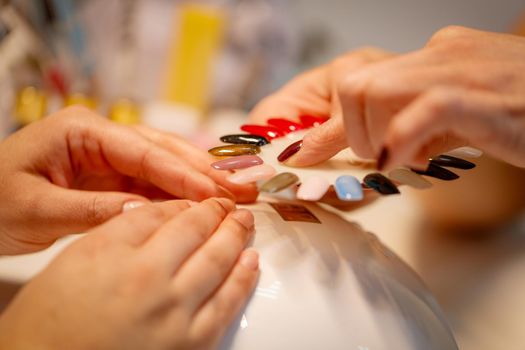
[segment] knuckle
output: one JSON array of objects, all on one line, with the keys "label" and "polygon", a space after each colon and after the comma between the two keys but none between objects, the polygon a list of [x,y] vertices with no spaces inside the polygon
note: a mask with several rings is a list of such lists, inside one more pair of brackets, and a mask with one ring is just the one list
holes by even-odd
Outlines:
[{"label": "knuckle", "polygon": [[104,200],[99,196],[94,196],[88,203],[86,210],[86,217],[87,223],[91,226],[95,226],[100,224],[104,222],[107,218],[107,213],[105,209]]},{"label": "knuckle", "polygon": [[337,121],[330,121],[326,123],[322,126],[314,130],[306,135],[303,140],[303,143],[306,147],[322,151],[323,150],[330,150],[334,148],[334,146],[338,146],[346,141],[345,135],[343,130],[342,119]]},{"label": "knuckle", "polygon": [[450,25],[439,30],[431,36],[426,46],[433,46],[440,45],[444,43],[449,44],[459,42],[464,42],[460,40],[468,36],[472,33],[471,29],[465,27],[454,25]]},{"label": "knuckle", "polygon": [[227,255],[220,251],[215,249],[210,249],[203,252],[206,263],[209,267],[215,269],[220,275],[226,272],[231,268],[230,263],[231,264],[230,260]]}]

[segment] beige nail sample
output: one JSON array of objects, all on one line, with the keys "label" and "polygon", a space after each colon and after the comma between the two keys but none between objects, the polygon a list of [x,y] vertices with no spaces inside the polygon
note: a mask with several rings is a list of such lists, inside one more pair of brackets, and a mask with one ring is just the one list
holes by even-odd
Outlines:
[{"label": "beige nail sample", "polygon": [[454,149],[445,154],[461,158],[463,157],[466,158],[478,158],[482,156],[483,152],[480,150],[475,148],[469,147],[465,146],[467,147],[462,147]]},{"label": "beige nail sample", "polygon": [[408,169],[400,168],[392,170],[388,173],[388,177],[392,180],[409,186],[418,189],[426,189],[432,187],[432,184],[427,180],[421,176]]},{"label": "beige nail sample", "polygon": [[276,171],[273,167],[267,164],[259,165],[244,169],[236,172],[228,177],[227,180],[232,183],[239,184],[245,184],[257,181],[263,179],[268,179],[275,175]]},{"label": "beige nail sample", "polygon": [[318,176],[313,176],[306,179],[301,185],[297,193],[297,198],[302,200],[311,201],[317,201],[321,199],[325,194],[329,190],[330,184],[324,177]]},{"label": "beige nail sample", "polygon": [[277,175],[273,177],[263,184],[260,189],[261,192],[274,193],[278,192],[290,186],[299,182],[298,176],[292,173],[288,172],[284,172]]}]

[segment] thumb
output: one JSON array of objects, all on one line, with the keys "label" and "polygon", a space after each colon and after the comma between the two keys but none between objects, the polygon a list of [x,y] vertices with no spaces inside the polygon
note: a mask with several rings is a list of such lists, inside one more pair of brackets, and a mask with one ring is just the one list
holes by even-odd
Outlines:
[{"label": "thumb", "polygon": [[306,134],[302,141],[302,144],[296,144],[283,151],[278,158],[290,166],[302,167],[314,165],[320,163],[329,159],[343,149],[347,147],[347,142],[342,119],[340,116],[336,116],[318,127],[314,128]]}]

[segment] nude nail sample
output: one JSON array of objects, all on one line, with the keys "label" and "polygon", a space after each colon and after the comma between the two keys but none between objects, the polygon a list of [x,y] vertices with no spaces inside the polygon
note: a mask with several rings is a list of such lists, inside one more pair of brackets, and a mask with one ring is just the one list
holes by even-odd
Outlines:
[{"label": "nude nail sample", "polygon": [[477,166],[473,163],[453,156],[447,155],[441,155],[437,157],[433,157],[430,162],[433,163],[439,166],[456,168],[461,169],[467,170],[475,168]]},{"label": "nude nail sample", "polygon": [[286,133],[277,128],[272,126],[269,126],[253,125],[248,124],[246,125],[241,126],[241,130],[251,134],[253,134],[265,137],[269,140],[271,140],[275,138],[284,136]]},{"label": "nude nail sample", "polygon": [[417,169],[413,169],[411,170],[417,173],[417,174],[424,175],[447,181],[449,181],[454,180],[459,178],[459,176],[453,172],[446,169],[435,164],[431,163],[430,163],[427,168],[427,169],[423,171]]},{"label": "nude nail sample", "polygon": [[398,194],[400,193],[395,184],[382,174],[378,173],[373,173],[366,176],[363,181],[366,186],[375,190],[381,194],[386,195]]},{"label": "nude nail sample", "polygon": [[468,158],[477,158],[482,157],[483,153],[482,151],[475,148],[469,147],[461,147],[450,151],[446,154],[453,156],[463,158],[463,157]]},{"label": "nude nail sample", "polygon": [[260,191],[270,193],[275,193],[285,189],[299,182],[298,176],[292,173],[288,172],[284,172],[277,175],[273,177],[267,181],[261,186]]},{"label": "nude nail sample", "polygon": [[409,186],[418,189],[426,189],[432,187],[432,183],[427,180],[421,176],[410,170],[402,168],[398,168],[393,170],[388,173],[388,177],[392,180]]},{"label": "nude nail sample", "polygon": [[281,152],[277,158],[279,162],[284,162],[299,151],[301,149],[302,145],[302,140],[300,140],[293,143],[286,148]]},{"label": "nude nail sample", "polygon": [[356,177],[348,175],[344,175],[337,178],[334,185],[336,193],[339,199],[343,201],[358,201],[363,199],[363,190],[360,181]]},{"label": "nude nail sample", "polygon": [[254,155],[246,155],[244,156],[240,156],[229,158],[212,163],[211,165],[214,169],[221,170],[225,170],[242,169],[262,164],[265,162],[259,157]]},{"label": "nude nail sample", "polygon": [[302,125],[306,128],[310,128],[319,126],[328,120],[328,118],[319,117],[308,115],[302,115],[298,118],[300,119]]},{"label": "nude nail sample", "polygon": [[321,199],[325,195],[329,188],[330,184],[324,177],[318,176],[312,176],[303,181],[298,190],[297,195],[296,195],[298,199],[309,201],[317,201]]},{"label": "nude nail sample", "polygon": [[261,180],[268,179],[275,175],[276,171],[272,166],[265,164],[261,164],[249,168],[243,169],[227,177],[227,180],[232,183],[239,184],[246,184],[254,182]]},{"label": "nude nail sample", "polygon": [[211,154],[215,156],[235,156],[248,155],[252,155],[260,153],[260,147],[253,145],[247,145],[241,144],[243,145],[234,145],[222,146],[213,148],[208,151]]},{"label": "nude nail sample", "polygon": [[247,134],[236,134],[232,135],[226,135],[221,137],[220,140],[225,143],[238,144],[250,144],[258,146],[263,146],[269,143],[268,139],[264,137],[259,135]]},{"label": "nude nail sample", "polygon": [[304,127],[303,125],[283,118],[272,118],[268,120],[267,119],[267,123],[272,126],[276,127],[281,130],[287,133],[297,131],[303,129]]}]

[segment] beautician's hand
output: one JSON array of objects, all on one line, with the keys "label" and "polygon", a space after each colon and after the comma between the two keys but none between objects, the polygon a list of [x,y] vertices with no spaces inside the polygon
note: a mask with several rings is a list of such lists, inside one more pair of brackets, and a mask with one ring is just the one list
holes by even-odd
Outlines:
[{"label": "beautician's hand", "polygon": [[[326,159],[349,144],[359,156],[366,158],[377,158],[382,153],[382,163],[388,167],[405,164],[425,168],[428,157],[461,145],[471,145],[514,165],[525,166],[525,39],[516,36],[478,31],[464,28],[450,27],[437,32],[422,50],[367,66],[358,71],[349,71],[338,86],[338,91],[327,96],[326,101],[340,101],[346,130],[334,122],[330,122],[314,131],[305,139],[303,150],[290,159],[289,165],[309,165]],[[317,78],[317,85],[329,87],[325,80]],[[265,114],[278,115],[280,111],[267,109]],[[286,101],[293,101],[292,95],[281,98]]]},{"label": "beautician's hand", "polygon": [[144,206],[125,213],[99,226],[67,248],[41,273],[22,289],[0,318],[0,349],[77,349],[121,350],[144,349],[207,349],[215,347],[252,292],[258,276],[258,257],[256,251],[244,248],[253,235],[253,216],[247,209],[235,210],[233,201],[225,199],[209,199],[192,206],[186,201],[173,201]]},{"label": "beautician's hand", "polygon": [[99,224],[129,208],[156,198],[184,198],[198,201],[212,196],[235,198],[240,201],[254,200],[257,194],[254,187],[232,185],[225,179],[227,174],[211,169],[209,164],[214,160],[176,136],[165,134],[145,128],[136,129],[115,124],[83,108],[73,106],[19,131],[0,144],[0,254],[17,254],[43,249],[65,234],[79,232]]}]

